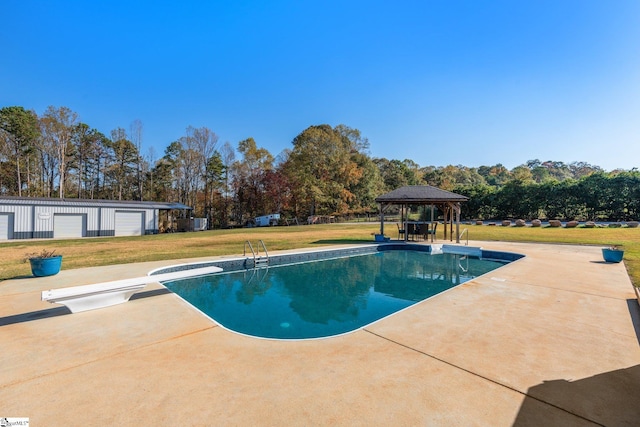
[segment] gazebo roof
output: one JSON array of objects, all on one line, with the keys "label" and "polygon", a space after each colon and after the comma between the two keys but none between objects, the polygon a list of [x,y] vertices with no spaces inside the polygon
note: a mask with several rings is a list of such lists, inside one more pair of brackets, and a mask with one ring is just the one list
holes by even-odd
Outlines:
[{"label": "gazebo roof", "polygon": [[435,203],[458,202],[464,202],[468,201],[468,197],[427,185],[413,185],[399,188],[380,196],[375,199],[376,203],[395,204],[428,204]]}]

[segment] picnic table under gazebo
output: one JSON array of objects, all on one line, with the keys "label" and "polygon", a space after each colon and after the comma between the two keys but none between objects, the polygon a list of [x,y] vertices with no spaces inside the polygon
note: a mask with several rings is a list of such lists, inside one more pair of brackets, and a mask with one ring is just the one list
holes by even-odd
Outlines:
[{"label": "picnic table under gazebo", "polygon": [[436,208],[444,213],[444,240],[448,237],[453,242],[453,224],[456,223],[456,242],[460,243],[460,227],[461,203],[468,201],[468,197],[431,186],[425,185],[412,185],[401,187],[378,197],[374,200],[380,205],[380,234],[384,235],[384,215],[386,210],[393,205],[401,206],[401,221],[404,231],[404,240],[407,241],[409,235],[406,231],[408,227],[408,217],[406,214],[408,206],[431,206],[432,212],[432,222],[433,220],[433,209]]}]

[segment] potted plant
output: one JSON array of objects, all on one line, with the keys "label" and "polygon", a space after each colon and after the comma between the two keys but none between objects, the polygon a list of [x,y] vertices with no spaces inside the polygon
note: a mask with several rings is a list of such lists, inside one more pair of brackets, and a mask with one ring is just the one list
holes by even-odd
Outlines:
[{"label": "potted plant", "polygon": [[32,274],[37,277],[41,277],[55,275],[60,271],[61,267],[62,255],[55,254],[55,250],[48,250],[44,249],[40,252],[30,253],[25,255],[24,261],[29,261],[30,263]]},{"label": "potted plant", "polygon": [[382,234],[375,233],[374,236],[374,240],[377,242],[389,242],[390,238]]},{"label": "potted plant", "polygon": [[624,253],[625,252],[616,245],[614,245],[607,248],[602,248],[602,252],[604,260],[608,262],[618,263],[622,261]]}]

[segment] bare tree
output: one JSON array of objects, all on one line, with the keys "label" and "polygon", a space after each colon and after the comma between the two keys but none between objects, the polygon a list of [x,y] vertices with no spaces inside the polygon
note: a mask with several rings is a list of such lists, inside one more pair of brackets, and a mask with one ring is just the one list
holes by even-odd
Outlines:
[{"label": "bare tree", "polygon": [[198,153],[197,157],[198,163],[198,172],[202,181],[204,184],[204,207],[203,211],[206,217],[210,218],[211,205],[212,203],[208,186],[209,182],[207,178],[207,166],[209,161],[213,156],[218,139],[217,135],[209,129],[205,127],[192,129],[192,135],[196,149]]},{"label": "bare tree", "polygon": [[78,119],[78,114],[65,107],[57,107],[49,106],[43,115],[42,122],[43,137],[47,146],[51,148],[56,157],[59,189],[59,197],[64,198],[65,192],[68,156],[72,149],[71,141],[75,125]]},{"label": "bare tree", "polygon": [[143,200],[143,159],[140,153],[142,152],[143,126],[141,120],[137,119],[131,123],[130,128],[130,135],[131,141],[137,149],[138,154],[138,158],[136,162],[136,180],[138,195],[137,195],[139,200]]},{"label": "bare tree", "polygon": [[[187,204],[193,206],[198,213],[205,214],[207,209],[210,205],[208,194],[207,181],[207,163],[214,153],[217,140],[217,135],[206,127],[196,128],[189,126],[186,130],[186,134],[177,141],[177,151],[175,176],[180,179],[181,194]],[[197,195],[202,189],[205,195],[204,202],[201,211],[197,205],[198,201]]]},{"label": "bare tree", "polygon": [[223,216],[221,222],[223,226],[227,225],[229,214],[229,202],[231,198],[230,179],[230,172],[236,159],[235,154],[235,150],[228,140],[223,145],[220,150],[221,157],[224,168],[224,182],[223,203],[224,201]]},{"label": "bare tree", "polygon": [[146,175],[147,187],[146,185],[148,198],[149,199],[153,200],[154,184],[154,172],[156,161],[156,156],[155,151],[153,146],[148,148],[148,149],[145,161],[146,166],[145,177]]}]

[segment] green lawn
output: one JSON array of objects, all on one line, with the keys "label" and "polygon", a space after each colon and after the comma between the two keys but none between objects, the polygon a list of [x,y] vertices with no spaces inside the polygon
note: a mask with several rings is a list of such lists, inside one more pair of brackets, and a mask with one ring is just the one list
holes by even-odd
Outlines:
[{"label": "green lawn", "polygon": [[[0,280],[31,275],[28,263],[23,263],[22,259],[26,253],[39,252],[43,249],[53,250],[63,255],[63,269],[169,259],[175,259],[224,255],[242,255],[245,240],[251,240],[254,244],[263,239],[269,251],[288,249],[316,247],[344,243],[372,242],[374,232],[379,231],[379,224],[375,223],[342,224],[205,231],[205,232],[166,234],[135,237],[123,237],[59,240],[28,240],[12,241],[0,244]],[[619,245],[625,250],[624,261],[634,284],[640,285],[640,228],[542,228],[463,225],[461,230],[466,228],[471,245],[474,240],[579,244],[604,246]],[[393,238],[397,237],[396,224],[388,224],[385,228],[386,234]],[[442,227],[438,227],[438,239],[442,241]]]}]

